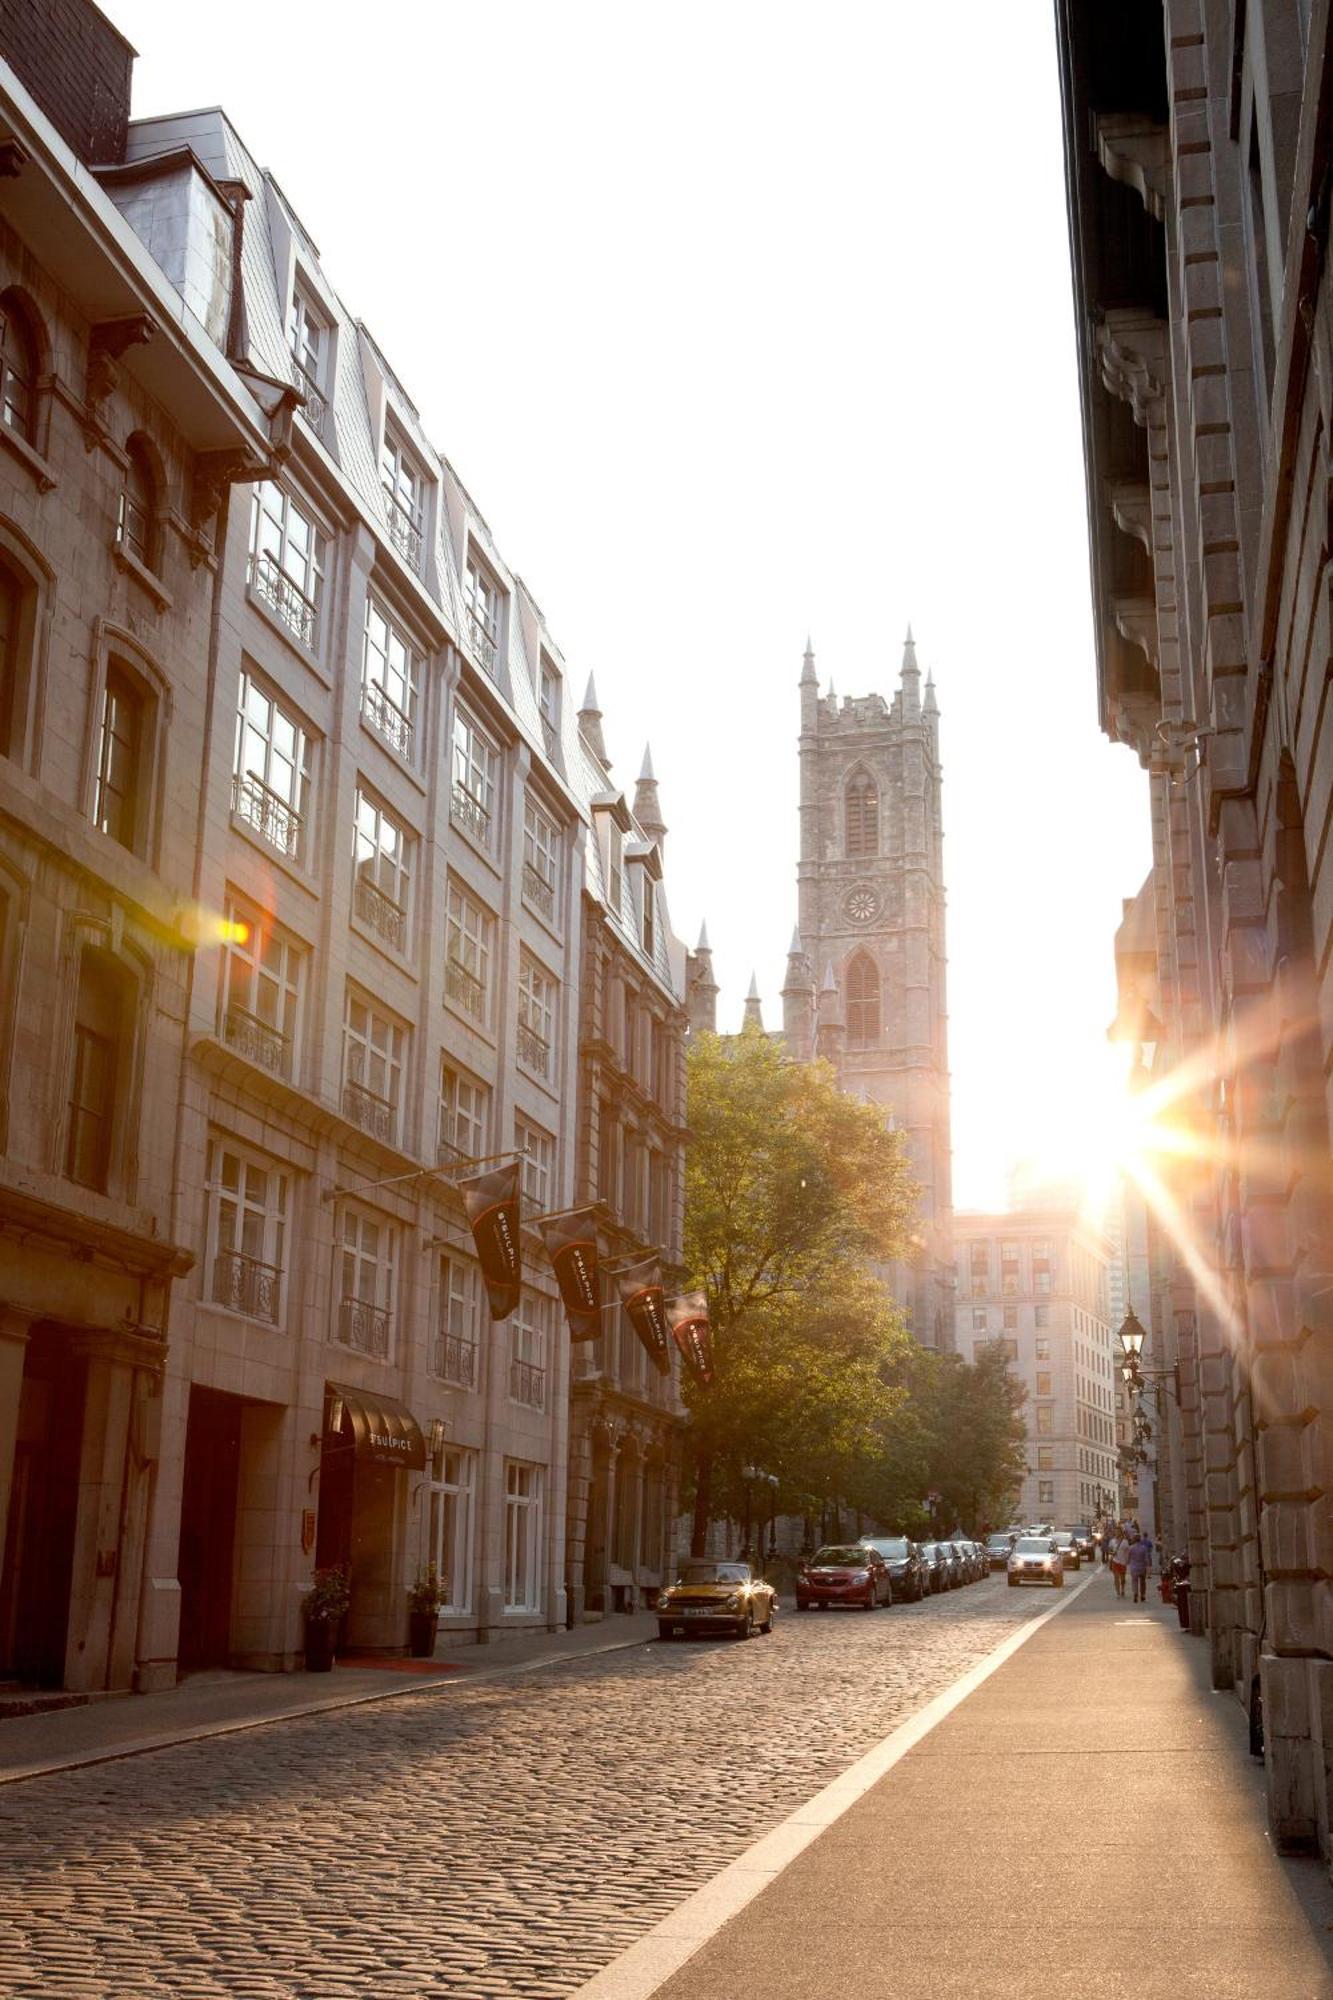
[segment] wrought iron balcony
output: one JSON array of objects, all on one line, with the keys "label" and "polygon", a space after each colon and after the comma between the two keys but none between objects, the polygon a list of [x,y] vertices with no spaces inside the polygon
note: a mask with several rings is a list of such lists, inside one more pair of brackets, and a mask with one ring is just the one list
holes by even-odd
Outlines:
[{"label": "wrought iron balcony", "polygon": [[390,540],[416,574],[421,574],[423,562],[423,539],[420,525],[413,513],[386,485],[383,489]]},{"label": "wrought iron balcony", "polygon": [[491,678],[495,678],[496,642],[475,612],[469,611],[470,647],[477,662]]},{"label": "wrought iron balcony", "polygon": [[399,754],[410,762],[412,758],[415,731],[413,722],[378,682],[371,680],[364,684],[362,702],[363,712],[372,725]]},{"label": "wrought iron balcony", "polygon": [[516,1052],[519,1060],[528,1068],[544,1077],[548,1075],[550,1066],[550,1045],[525,1022],[521,1020],[517,1023],[516,1042]]},{"label": "wrought iron balcony", "polygon": [[477,1377],[477,1342],[453,1334],[437,1332],[433,1340],[432,1372],[442,1380],[467,1389],[475,1388]]},{"label": "wrought iron balcony", "polygon": [[485,1012],[485,988],[482,982],[457,960],[450,957],[446,964],[446,990],[450,998],[454,999],[467,1011],[479,1019],[483,1019]]},{"label": "wrought iron balcony", "polygon": [[232,808],[234,814],[280,853],[294,857],[299,849],[302,820],[298,811],[253,773],[236,774],[233,779]]},{"label": "wrought iron balcony", "polygon": [[400,952],[406,948],[406,914],[403,908],[378,887],[368,876],[358,875],[354,887],[354,906],[359,917],[387,943]]},{"label": "wrought iron balcony", "polygon": [[390,1349],[391,1315],[389,1310],[354,1297],[344,1297],[341,1302],[338,1338],[341,1343],[373,1356],[387,1358]]},{"label": "wrought iron balcony", "polygon": [[234,1003],[226,1009],[223,1021],[223,1038],[227,1044],[248,1059],[276,1076],[287,1077],[290,1072],[291,1047],[290,1038],[275,1027]]},{"label": "wrought iron balcony", "polygon": [[306,399],[301,415],[309,427],[323,439],[328,406],[327,402],[313,375],[302,366],[299,360],[294,359],[294,371],[297,385]]},{"label": "wrought iron balcony", "polygon": [[317,606],[281,567],[271,552],[263,551],[251,558],[250,583],[255,592],[306,647],[314,649],[317,631]]},{"label": "wrought iron balcony", "polygon": [[239,1313],[274,1324],[278,1323],[281,1282],[281,1269],[237,1252],[220,1250],[214,1260],[212,1294],[213,1302]]},{"label": "wrought iron balcony", "polygon": [[509,1378],[509,1395],[511,1400],[540,1411],[545,1409],[546,1391],[546,1369],[522,1360],[514,1359],[510,1361]]},{"label": "wrought iron balcony", "polygon": [[357,1081],[348,1078],[343,1087],[343,1111],[348,1120],[364,1132],[386,1144],[393,1144],[396,1121],[396,1106]]},{"label": "wrought iron balcony", "polygon": [[530,862],[524,862],[522,876],[522,891],[524,899],[549,921],[554,921],[555,901],[554,886]]},{"label": "wrought iron balcony", "polygon": [[466,787],[456,780],[453,785],[451,796],[451,818],[489,849],[492,844],[492,821],[490,813]]}]

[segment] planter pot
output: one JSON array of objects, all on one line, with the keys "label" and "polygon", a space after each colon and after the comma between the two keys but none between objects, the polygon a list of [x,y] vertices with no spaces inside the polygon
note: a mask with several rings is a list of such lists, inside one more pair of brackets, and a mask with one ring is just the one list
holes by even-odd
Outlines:
[{"label": "planter pot", "polygon": [[305,1626],[305,1663],[307,1672],[327,1672],[332,1669],[334,1662],[337,1621],[330,1619],[313,1619],[307,1619]]},{"label": "planter pot", "polygon": [[410,1633],[410,1653],[413,1658],[427,1658],[433,1655],[436,1643],[438,1626],[438,1613],[413,1611],[409,1613]]}]

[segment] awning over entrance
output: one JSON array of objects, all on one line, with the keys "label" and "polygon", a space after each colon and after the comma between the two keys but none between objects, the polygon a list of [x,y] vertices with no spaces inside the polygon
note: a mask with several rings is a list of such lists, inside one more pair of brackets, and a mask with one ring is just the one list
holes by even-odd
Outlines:
[{"label": "awning over entrance", "polygon": [[350,1431],[358,1458],[414,1470],[424,1470],[426,1463],[425,1441],[420,1428],[409,1410],[393,1398],[329,1381],[325,1384],[331,1403],[336,1398],[342,1402],[342,1417],[338,1426],[345,1435]]}]

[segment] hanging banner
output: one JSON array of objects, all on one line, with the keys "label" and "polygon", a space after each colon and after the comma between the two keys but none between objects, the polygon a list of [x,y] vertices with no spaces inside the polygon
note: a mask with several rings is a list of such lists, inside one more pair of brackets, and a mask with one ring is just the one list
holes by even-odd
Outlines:
[{"label": "hanging banner", "polygon": [[695,1291],[674,1297],[666,1302],[666,1311],[671,1333],[692,1375],[704,1386],[712,1385],[713,1371],[711,1330],[705,1292]]},{"label": "hanging banner", "polygon": [[557,1279],[572,1342],[597,1338],[602,1330],[599,1254],[592,1209],[539,1218],[537,1224]]},{"label": "hanging banner", "polygon": [[487,1291],[492,1320],[502,1320],[512,1314],[519,1302],[521,1282],[519,1223],[520,1166],[517,1161],[456,1182],[464,1198],[466,1214],[473,1235]]},{"label": "hanging banner", "polygon": [[665,1375],[670,1373],[670,1345],[659,1259],[653,1256],[619,1271],[617,1277],[620,1299],[641,1342],[659,1372]]}]

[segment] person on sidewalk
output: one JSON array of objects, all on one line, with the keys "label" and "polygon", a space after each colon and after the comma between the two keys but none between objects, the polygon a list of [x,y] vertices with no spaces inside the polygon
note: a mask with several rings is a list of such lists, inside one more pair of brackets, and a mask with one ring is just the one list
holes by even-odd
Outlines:
[{"label": "person on sidewalk", "polygon": [[1130,1545],[1128,1537],[1122,1529],[1117,1530],[1112,1546],[1110,1564],[1116,1595],[1122,1599],[1125,1594],[1125,1583]]},{"label": "person on sidewalk", "polygon": [[1129,1547],[1127,1554],[1128,1571],[1133,1585],[1133,1602],[1138,1603],[1146,1602],[1146,1584],[1152,1556],[1152,1542],[1146,1534],[1141,1533]]}]

